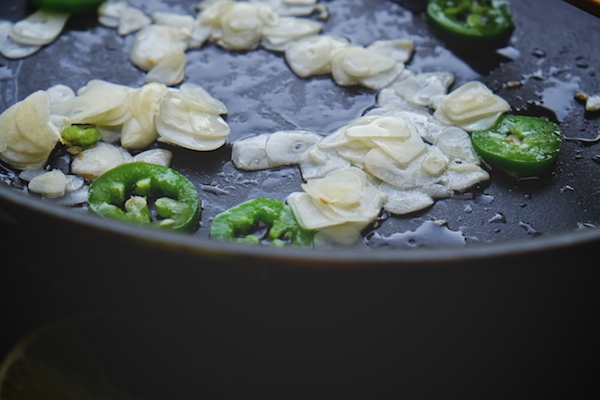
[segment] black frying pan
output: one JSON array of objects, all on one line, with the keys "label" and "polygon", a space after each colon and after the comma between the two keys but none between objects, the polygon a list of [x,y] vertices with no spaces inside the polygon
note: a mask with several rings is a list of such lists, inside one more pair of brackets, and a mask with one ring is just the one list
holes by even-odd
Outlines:
[{"label": "black frying pan", "polygon": [[[187,174],[200,189],[203,203],[202,227],[191,237],[182,237],[107,223],[75,211],[72,216],[47,202],[26,198],[7,186],[23,187],[18,180],[0,186],[3,204],[16,220],[32,214],[58,219],[68,229],[88,228],[100,234],[117,232],[126,236],[143,238],[162,246],[182,246],[195,253],[219,252],[219,256],[249,256],[303,264],[303,260],[337,262],[409,263],[454,258],[486,257],[508,252],[536,251],[546,247],[563,246],[597,239],[599,233],[593,228],[600,217],[597,147],[592,139],[600,132],[598,115],[586,114],[583,106],[574,99],[575,92],[600,93],[596,74],[600,56],[596,44],[600,36],[596,17],[562,1],[513,2],[516,30],[510,42],[503,50],[463,48],[447,43],[432,30],[423,14],[423,2],[381,2],[373,8],[362,1],[326,2],[332,16],[325,24],[324,32],[348,36],[358,44],[366,45],[377,39],[412,38],[416,44],[416,54],[407,67],[414,71],[449,70],[457,75],[456,85],[468,80],[480,79],[510,102],[515,112],[544,116],[559,122],[566,138],[557,165],[553,172],[531,180],[516,181],[494,170],[491,181],[455,198],[438,201],[431,209],[406,217],[389,217],[366,235],[376,252],[344,250],[321,253],[263,248],[257,249],[212,242],[207,239],[209,222],[217,213],[246,199],[259,196],[283,198],[300,187],[301,179],[296,168],[245,173],[235,170],[230,161],[230,144],[207,154],[174,148],[173,167]],[[234,54],[209,45],[190,53],[186,79],[199,83],[228,106],[227,120],[231,127],[230,141],[261,133],[298,127],[328,133],[356,118],[374,104],[374,93],[367,90],[337,87],[329,77],[303,80],[293,75],[280,55],[261,50]],[[131,37],[119,38],[113,30],[98,26],[93,13],[72,18],[60,39],[31,57],[19,61],[1,60],[9,76],[0,81],[2,110],[38,89],[61,83],[78,89],[93,77],[135,86],[143,84],[143,74],[126,60]],[[0,12],[4,19],[18,20],[33,10],[23,1],[4,1]],[[445,227],[421,234],[419,229],[425,221],[445,220]],[[192,14],[194,2],[171,2],[173,9]],[[144,10],[166,9],[160,2],[139,2]],[[457,236],[467,245],[449,246]],[[398,233],[405,233],[395,240],[380,240]],[[508,85],[518,81],[524,84],[515,88]],[[5,177],[10,173],[3,167]]]},{"label": "black frying pan", "polygon": [[[203,189],[203,227],[194,235],[172,234],[99,219],[85,212],[63,208],[20,192],[18,181],[0,185],[1,274],[5,348],[21,334],[46,321],[72,313],[110,311],[156,320],[200,346],[226,373],[237,398],[348,398],[352,395],[373,398],[407,395],[411,398],[479,398],[538,397],[543,393],[572,398],[593,387],[595,368],[586,367],[581,358],[597,359],[598,349],[592,323],[597,312],[596,251],[600,243],[599,218],[600,165],[594,160],[600,146],[592,141],[600,132],[600,118],[584,112],[583,105],[573,100],[574,90],[599,94],[600,22],[595,16],[560,0],[513,1],[516,31],[503,53],[447,47],[424,20],[422,1],[324,0],[332,12],[324,31],[346,35],[362,45],[381,38],[414,37],[418,49],[407,68],[418,70],[446,69],[456,73],[458,80],[480,79],[509,101],[515,111],[558,119],[566,137],[586,140],[565,140],[555,171],[536,180],[516,181],[494,172],[490,182],[460,197],[444,200],[418,215],[387,219],[377,231],[382,235],[415,231],[427,220],[444,219],[450,232],[460,232],[467,245],[447,245],[445,231],[403,238],[400,245],[415,244],[411,247],[320,251],[244,246],[207,239],[209,220],[221,209],[261,194],[282,198],[300,186],[299,174],[294,168],[253,173],[239,173],[229,164],[230,146],[204,155],[174,148],[173,166],[189,176],[199,188],[218,185],[227,188],[229,195]],[[328,77],[301,81],[290,72],[281,57],[261,50],[234,54],[209,46],[189,54],[188,79],[199,83],[228,106],[232,140],[259,133],[299,127],[327,132],[359,116],[374,103],[374,92],[334,86]],[[131,38],[120,39],[111,31],[96,25],[93,14],[71,20],[62,39],[23,61],[0,60],[14,76],[0,80],[0,108],[5,108],[33,91],[61,82],[78,88],[94,77],[132,85],[142,84],[142,74],[128,63],[126,48]],[[0,17],[17,20],[31,11],[22,0],[0,2]],[[162,7],[192,13],[194,1],[139,1],[131,1],[145,8]],[[523,81],[521,88],[507,88],[506,82]],[[164,376],[178,383],[176,372]]]}]

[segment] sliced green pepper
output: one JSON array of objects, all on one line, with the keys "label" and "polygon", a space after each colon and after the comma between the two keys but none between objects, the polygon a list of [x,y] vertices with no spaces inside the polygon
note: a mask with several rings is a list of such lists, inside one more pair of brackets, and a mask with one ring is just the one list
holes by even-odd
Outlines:
[{"label": "sliced green pepper", "polygon": [[66,12],[78,12],[89,11],[96,8],[100,6],[105,0],[28,0],[33,4],[39,8],[51,11]]},{"label": "sliced green pepper", "polygon": [[75,146],[80,147],[85,149],[94,145],[99,139],[99,131],[95,127],[82,125],[72,125],[64,128],[61,133],[61,137],[64,143],[69,146]]},{"label": "sliced green pepper", "polygon": [[[194,185],[184,176],[169,167],[141,162],[134,162],[120,165],[104,173],[90,184],[88,200],[89,208],[92,212],[103,217],[116,219],[144,225],[163,227],[175,230],[192,230],[198,222],[201,213],[199,195]],[[153,200],[154,212],[150,211]]]},{"label": "sliced green pepper", "polygon": [[437,28],[451,39],[466,40],[473,42],[489,42],[498,41],[508,38],[514,29],[514,23],[509,0],[428,0],[427,11],[428,18]]},{"label": "sliced green pepper", "polygon": [[[288,243],[300,246],[312,246],[315,232],[301,228],[289,207],[279,200],[267,198],[255,198],[239,204],[217,215],[212,222],[209,235],[213,238],[248,243],[270,243],[277,246],[282,246]],[[264,234],[258,235],[252,234],[266,230]]]},{"label": "sliced green pepper", "polygon": [[562,140],[562,135],[557,124],[544,118],[528,116],[506,114],[500,117],[493,127],[487,130],[472,132],[471,137],[474,150],[490,165],[499,168],[516,177],[536,174],[548,169],[554,164],[558,155]]}]

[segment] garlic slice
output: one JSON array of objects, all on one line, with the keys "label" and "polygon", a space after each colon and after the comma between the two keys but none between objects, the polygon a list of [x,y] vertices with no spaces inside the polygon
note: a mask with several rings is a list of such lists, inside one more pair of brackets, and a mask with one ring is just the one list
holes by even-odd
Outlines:
[{"label": "garlic slice", "polygon": [[350,46],[350,43],[345,39],[327,35],[313,35],[293,42],[286,48],[285,55],[286,61],[295,74],[302,78],[306,78],[311,76],[329,74],[332,70],[332,54],[334,50]]},{"label": "garlic slice", "polygon": [[187,48],[188,42],[190,38],[190,34],[183,29],[160,25],[153,24],[143,28],[136,33],[130,50],[129,57],[132,63],[143,71],[149,71],[168,55],[175,51],[184,52]]},{"label": "garlic slice", "polygon": [[282,17],[277,25],[264,27],[262,31],[262,37],[261,46],[266,49],[273,51],[283,52],[291,42],[306,37],[318,34],[322,28],[322,24],[309,19],[290,17]]},{"label": "garlic slice", "polygon": [[292,131],[281,131],[268,135],[265,147],[265,151],[266,155],[269,160],[271,165],[276,166],[280,166],[298,164],[302,159],[305,153],[322,139],[322,136],[314,132],[305,130],[294,130]]},{"label": "garlic slice", "polygon": [[17,59],[26,57],[35,53],[43,46],[40,45],[25,45],[14,42],[9,36],[14,25],[11,21],[0,20],[0,54],[9,59]]},{"label": "garlic slice", "polygon": [[55,147],[60,137],[59,131],[50,121],[50,106],[48,93],[40,90],[33,93],[21,101],[13,105],[0,114],[0,159],[17,169],[33,169],[42,168],[46,163],[50,154]]},{"label": "garlic slice", "polygon": [[162,142],[168,143],[194,150],[203,151],[215,150],[225,144],[226,136],[230,134],[230,129],[226,122],[218,113],[202,111],[196,108],[178,90],[172,90],[164,96],[159,105],[159,110],[156,117],[156,128],[159,135],[158,140]]},{"label": "garlic slice", "polygon": [[431,72],[414,75],[406,79],[397,81],[392,87],[397,95],[405,99],[412,105],[418,107],[432,107],[436,101],[446,95],[449,88],[454,81],[454,77],[453,73],[441,71],[442,72]]},{"label": "garlic slice", "polygon": [[67,186],[67,179],[64,173],[57,169],[35,176],[28,184],[28,190],[34,193],[40,194],[49,198],[58,198],[65,195]]},{"label": "garlic slice", "polygon": [[105,172],[117,166],[132,160],[132,156],[122,148],[108,143],[98,142],[95,146],[81,152],[71,163],[71,172],[88,180],[93,180],[97,178]]},{"label": "garlic slice", "polygon": [[235,141],[232,146],[232,152],[231,159],[236,168],[247,171],[264,170],[272,167],[269,159],[266,154],[266,145],[268,138],[268,134],[262,134]]},{"label": "garlic slice", "polygon": [[185,76],[185,68],[187,61],[187,56],[183,50],[178,49],[164,55],[148,72],[145,78],[145,82],[155,82],[164,84],[168,86],[173,86],[182,82]]},{"label": "garlic slice", "polygon": [[133,156],[132,161],[141,161],[153,164],[168,166],[170,165],[173,155],[171,151],[164,149],[159,149],[157,148],[143,151]]},{"label": "garlic slice", "polygon": [[127,86],[116,84],[102,80],[96,79],[90,81],[83,87],[78,90],[75,98],[67,99],[63,104],[67,124],[90,124],[100,126],[115,126],[123,124],[131,116],[128,103],[128,98],[133,89]]},{"label": "garlic slice", "polygon": [[9,35],[10,39],[17,44],[29,46],[41,46],[46,45],[54,41],[62,31],[66,23],[70,16],[70,13],[55,12],[42,9],[39,9],[24,19],[17,22],[13,26]]},{"label": "garlic slice", "polygon": [[355,167],[349,167],[334,171],[322,178],[307,181],[303,186],[304,193],[294,192],[287,197],[287,201],[300,225],[307,229],[321,229],[336,226],[348,226],[355,230],[363,229],[375,219],[381,211],[386,196],[369,182],[368,178],[362,170]]},{"label": "garlic slice", "polygon": [[499,96],[494,94],[485,84],[477,81],[472,81],[464,84],[442,98],[440,104],[434,113],[434,118],[445,124],[457,126],[467,131],[471,131],[487,129],[493,125],[500,115],[510,110],[510,105],[503,99]]},{"label": "garlic slice", "polygon": [[119,35],[123,36],[138,31],[144,27],[149,25],[152,23],[152,19],[139,9],[131,6],[126,6],[122,11],[118,18],[118,22],[117,31]]},{"label": "garlic slice", "polygon": [[420,211],[434,204],[434,199],[430,196],[422,191],[418,190],[401,190],[393,186],[384,183],[384,184],[379,185],[379,189],[386,194],[386,201],[383,206],[385,210],[393,214],[399,215],[403,215],[415,212]]}]

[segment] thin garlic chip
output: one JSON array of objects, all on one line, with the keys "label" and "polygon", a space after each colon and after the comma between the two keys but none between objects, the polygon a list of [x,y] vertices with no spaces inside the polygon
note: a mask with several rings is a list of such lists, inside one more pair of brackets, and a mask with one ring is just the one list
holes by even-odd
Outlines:
[{"label": "thin garlic chip", "polygon": [[387,184],[380,184],[379,189],[386,194],[386,200],[383,206],[385,210],[393,214],[399,215],[403,215],[415,212],[420,211],[434,204],[435,200],[430,196],[424,192],[419,190],[401,190]]},{"label": "thin garlic chip", "polygon": [[34,193],[40,194],[48,198],[58,198],[65,195],[68,183],[67,178],[61,170],[55,169],[54,170],[40,174],[31,179],[28,185],[28,190]]},{"label": "thin garlic chip", "polygon": [[275,10],[282,16],[292,16],[296,17],[303,16],[307,16],[318,10],[317,0],[259,0],[267,4]]},{"label": "thin garlic chip", "polygon": [[414,41],[405,39],[397,39],[393,40],[381,40],[375,41],[366,47],[369,51],[374,51],[392,58],[397,62],[403,64],[408,62],[413,56],[415,48]]},{"label": "thin garlic chip", "polygon": [[201,25],[213,28],[209,39],[228,50],[251,50],[256,48],[260,45],[262,38],[262,32],[264,27],[277,25],[279,22],[279,15],[268,5],[261,2],[237,2],[230,0],[221,0],[217,1],[206,1],[197,6],[200,10],[199,18]]},{"label": "thin garlic chip", "polygon": [[322,28],[322,24],[309,19],[290,17],[282,17],[277,25],[263,27],[261,46],[267,50],[274,51],[283,52],[291,42],[310,36],[318,34]]},{"label": "thin garlic chip", "polygon": [[376,51],[356,46],[350,46],[334,50],[332,54],[331,59],[331,70],[334,81],[341,86],[362,85],[375,90],[381,89],[391,83],[400,76],[404,68],[403,64],[397,62],[391,57]]},{"label": "thin garlic chip", "polygon": [[39,9],[24,19],[15,23],[9,35],[10,39],[17,44],[29,46],[41,46],[46,45],[54,41],[62,31],[70,15],[69,13],[54,12],[42,9]]},{"label": "thin garlic chip", "polygon": [[17,169],[36,169],[44,166],[60,138],[59,130],[50,122],[50,104],[48,94],[44,91],[37,91],[5,110],[0,116],[0,159]]},{"label": "thin garlic chip", "polygon": [[152,19],[155,24],[179,28],[185,30],[191,37],[195,24],[195,18],[190,15],[186,15],[178,14],[167,12],[156,12],[152,14]]},{"label": "thin garlic chip", "polygon": [[160,149],[151,149],[143,151],[133,156],[132,161],[142,161],[147,163],[168,166],[170,165],[173,155],[171,151],[164,149]]},{"label": "thin garlic chip", "polygon": [[500,115],[510,110],[510,105],[504,99],[499,96],[494,94],[485,84],[477,81],[472,81],[464,84],[447,95],[443,97],[438,107],[434,113],[434,117],[444,124],[457,126],[467,131],[471,131],[487,129],[493,125]]},{"label": "thin garlic chip", "polygon": [[442,71],[438,72],[432,72],[417,74],[396,82],[392,87],[397,95],[405,99],[412,105],[418,107],[432,107],[436,101],[446,95],[449,88],[454,83],[454,75],[449,72]]},{"label": "thin garlic chip", "polygon": [[117,166],[132,160],[132,156],[122,148],[108,143],[98,142],[95,146],[81,152],[71,163],[71,172],[88,180],[93,180],[97,178],[105,172]]},{"label": "thin garlic chip", "polygon": [[124,8],[119,16],[117,30],[118,34],[123,36],[138,31],[144,27],[149,25],[152,23],[152,19],[145,14],[144,12],[137,8],[129,6]]},{"label": "thin garlic chip", "polygon": [[99,23],[106,27],[113,28],[117,28],[119,24],[120,18],[123,13],[129,6],[126,1],[105,1],[99,6],[97,10]]},{"label": "thin garlic chip", "polygon": [[132,63],[143,71],[149,71],[168,55],[175,51],[179,51],[184,52],[187,48],[188,42],[190,38],[190,34],[183,29],[167,26],[152,24],[143,28],[136,33],[130,51],[129,57]]},{"label": "thin garlic chip", "polygon": [[189,82],[186,82],[179,87],[179,95],[189,106],[201,111],[209,113],[213,113],[222,115],[228,112],[225,104],[212,96],[201,86],[197,84]]},{"label": "thin garlic chip", "polygon": [[164,96],[159,105],[159,110],[156,117],[156,128],[159,135],[158,140],[193,150],[206,151],[214,150],[224,145],[226,141],[226,136],[230,134],[230,129],[226,122],[218,113],[199,110],[181,94],[179,90],[172,90]]},{"label": "thin garlic chip", "polygon": [[123,124],[131,115],[129,109],[128,98],[133,89],[127,86],[116,84],[102,80],[97,79],[93,79],[77,91],[77,96],[71,99],[66,100],[61,107],[64,107],[66,122],[70,124],[90,124],[100,126],[115,126]]},{"label": "thin garlic chip", "polygon": [[164,55],[148,72],[145,78],[145,82],[154,82],[161,83],[168,86],[173,86],[182,82],[185,76],[185,68],[187,61],[187,57],[184,51],[180,49],[177,49]]},{"label": "thin garlic chip", "polygon": [[9,36],[14,24],[9,21],[0,20],[0,54],[9,59],[18,59],[26,57],[35,53],[43,46],[40,45],[25,45],[14,42]]},{"label": "thin garlic chip", "polygon": [[280,166],[298,164],[303,158],[305,153],[322,139],[322,136],[312,131],[300,130],[295,130],[291,131],[281,131],[268,135],[265,147],[266,156],[269,160],[271,165],[276,166]]},{"label": "thin garlic chip", "polygon": [[272,168],[270,161],[266,154],[266,145],[268,138],[268,134],[262,134],[235,141],[232,146],[232,152],[231,159],[236,168],[248,171],[262,170]]},{"label": "thin garlic chip", "polygon": [[324,177],[307,181],[302,187],[305,192],[294,192],[287,197],[287,201],[300,225],[307,229],[321,229],[336,226],[348,226],[360,230],[372,222],[380,213],[385,200],[385,195],[374,186],[362,170],[355,167],[348,167],[331,172]]},{"label": "thin garlic chip", "polygon": [[334,50],[350,46],[349,42],[345,39],[327,35],[313,35],[293,42],[286,48],[285,55],[286,61],[295,74],[303,78],[319,75],[329,74],[332,70],[332,54]]}]

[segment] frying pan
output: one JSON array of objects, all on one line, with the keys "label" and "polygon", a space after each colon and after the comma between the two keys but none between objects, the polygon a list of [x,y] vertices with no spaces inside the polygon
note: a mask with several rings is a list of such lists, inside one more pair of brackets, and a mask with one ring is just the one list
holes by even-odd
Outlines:
[{"label": "frying pan", "polygon": [[[238,172],[230,163],[230,144],[208,154],[174,148],[173,167],[187,174],[201,191],[203,206],[202,226],[194,236],[184,237],[106,223],[77,211],[70,214],[46,202],[26,198],[3,184],[0,193],[4,207],[19,207],[12,217],[35,214],[55,217],[70,229],[90,228],[101,234],[116,233],[129,237],[142,238],[166,249],[182,247],[199,255],[237,256],[313,265],[322,264],[408,263],[438,261],[442,259],[491,257],[508,252],[518,253],[597,240],[600,233],[593,228],[600,216],[598,165],[594,158],[599,151],[592,141],[566,140],[556,167],[552,173],[529,180],[514,180],[492,170],[492,181],[454,198],[438,201],[433,207],[416,215],[386,218],[378,228],[367,234],[376,250],[297,251],[292,249],[252,248],[215,242],[208,239],[208,225],[217,213],[248,198],[263,196],[285,199],[288,193],[299,190],[301,178],[296,167],[249,173]],[[594,45],[600,34],[595,16],[560,1],[548,8],[545,2],[515,2],[516,31],[507,47],[499,50],[450,47],[431,30],[424,18],[421,2],[382,2],[376,7],[368,7],[362,1],[340,2],[327,2],[331,16],[325,23],[324,32],[347,36],[362,46],[378,39],[409,38],[415,39],[416,53],[407,67],[416,72],[444,69],[455,73],[458,85],[468,80],[480,79],[508,101],[515,112],[548,117],[560,123],[565,137],[592,140],[600,130],[597,115],[586,115],[583,105],[574,100],[575,92],[600,93],[596,72],[599,54]],[[302,80],[292,74],[280,54],[259,50],[234,54],[210,45],[188,54],[187,80],[199,83],[229,107],[227,120],[231,127],[230,141],[262,133],[295,128],[309,129],[326,134],[356,118],[374,104],[374,91],[337,87],[329,77]],[[0,81],[2,110],[36,90],[62,83],[77,89],[94,77],[137,87],[143,83],[143,74],[126,59],[132,36],[120,37],[111,30],[97,25],[93,14],[71,19],[65,33],[56,42],[23,61],[3,60],[7,76]],[[173,10],[192,14],[194,2],[139,2],[142,9]],[[32,10],[22,1],[5,1],[2,6],[2,16],[17,21]],[[426,230],[422,224],[432,220],[445,220],[444,228]],[[509,82],[522,82],[520,87],[512,88]]]},{"label": "frying pan", "polygon": [[[515,180],[493,170],[491,181],[412,216],[387,218],[367,238],[396,238],[366,248],[313,250],[251,246],[210,240],[206,230],[215,214],[246,199],[263,195],[283,199],[301,185],[300,173],[294,168],[252,172],[239,172],[230,164],[231,145],[203,154],[173,147],[173,167],[186,175],[199,187],[203,203],[202,227],[194,234],[176,234],[100,219],[80,209],[69,209],[23,193],[21,183],[3,166],[0,188],[0,226],[3,232],[2,247],[8,262],[3,264],[1,279],[17,288],[3,293],[7,299],[17,299],[22,308],[5,310],[16,326],[14,336],[41,321],[80,311],[118,310],[156,319],[215,346],[207,352],[225,363],[238,390],[277,398],[280,393],[265,376],[296,386],[298,395],[322,386],[322,396],[371,389],[374,382],[382,392],[400,373],[423,390],[430,378],[456,389],[482,379],[506,383],[504,392],[525,382],[526,371],[545,367],[545,376],[527,376],[532,389],[554,379],[557,394],[590,371],[579,366],[568,379],[564,365],[576,363],[575,352],[597,354],[585,316],[596,312],[594,251],[600,243],[599,154],[600,119],[574,100],[575,92],[599,93],[600,25],[595,16],[561,0],[513,1],[516,29],[507,47],[497,50],[453,47],[432,31],[424,17],[422,1],[392,1],[324,0],[331,13],[323,32],[347,36],[362,46],[378,39],[414,38],[417,51],[406,67],[416,72],[442,69],[456,73],[457,84],[478,78],[508,101],[516,112],[547,117],[559,122],[566,139],[553,172],[533,179]],[[229,107],[230,141],[262,133],[298,127],[328,134],[373,107],[376,93],[363,89],[337,87],[328,76],[303,80],[293,75],[280,55],[261,50],[235,53],[210,45],[188,54],[187,80],[199,83]],[[60,83],[79,88],[93,77],[139,87],[144,75],[127,61],[127,47],[132,41],[96,24],[94,14],[72,18],[60,39],[29,58],[17,61],[1,59],[0,106],[2,110],[33,92]],[[130,1],[144,10],[168,10],[192,13],[195,1]],[[32,11],[24,1],[10,0],[0,3],[0,16],[16,21]],[[298,387],[297,376],[304,376],[312,384]],[[439,387],[429,387],[423,393],[446,393]],[[432,229],[427,221],[446,221]],[[573,347],[556,347],[558,340]],[[361,365],[371,365],[367,375]]]}]

